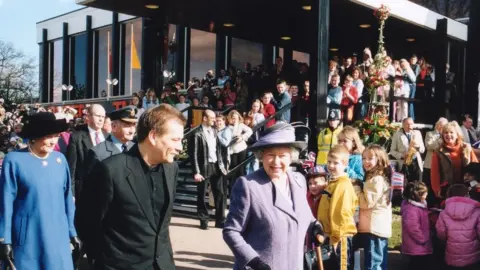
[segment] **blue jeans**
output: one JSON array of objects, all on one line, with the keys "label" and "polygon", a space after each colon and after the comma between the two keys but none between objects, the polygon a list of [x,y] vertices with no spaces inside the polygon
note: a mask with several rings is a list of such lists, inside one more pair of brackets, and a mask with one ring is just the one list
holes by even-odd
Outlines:
[{"label": "blue jeans", "polygon": [[387,270],[388,250],[388,239],[376,236],[372,234],[365,234],[364,258],[364,270]]},{"label": "blue jeans", "polygon": [[[409,117],[413,118],[412,119],[412,120],[416,120],[415,119],[414,102],[409,102]],[[410,90],[409,98],[415,98],[416,90],[416,84],[409,84]],[[403,122],[403,119],[402,120]]]}]

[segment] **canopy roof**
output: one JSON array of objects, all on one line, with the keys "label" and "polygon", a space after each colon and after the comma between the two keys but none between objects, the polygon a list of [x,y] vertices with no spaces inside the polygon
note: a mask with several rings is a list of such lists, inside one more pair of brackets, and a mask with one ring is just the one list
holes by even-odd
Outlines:
[{"label": "canopy roof", "polygon": [[[194,1],[184,0],[77,0],[77,3],[93,7],[139,16],[153,18],[162,14],[166,14],[168,22],[187,25],[202,30],[212,30],[211,26],[214,25],[213,31],[219,33],[225,33],[232,36],[258,42],[286,47],[290,46],[294,50],[308,52],[316,49],[313,38],[315,15],[313,10],[305,10],[301,7],[311,5],[311,0],[198,0]],[[331,5],[330,18],[330,47],[339,49],[338,55],[350,55],[354,53],[361,53],[364,47],[369,46],[376,50],[376,42],[378,38],[378,23],[371,10],[381,3],[377,0],[330,0]],[[424,14],[426,9],[408,1],[411,4],[399,4],[403,0],[384,0],[392,9],[392,16],[387,22],[385,36],[387,50],[397,58],[405,57],[414,53],[427,56],[433,45],[435,27],[432,23],[442,16],[430,11]],[[458,22],[452,20],[458,29],[466,30],[466,26]],[[157,5],[159,9],[148,9],[147,5]],[[405,12],[412,8],[409,18],[405,18]],[[370,28],[360,28],[359,25],[370,25]],[[285,36],[292,37],[287,41],[281,40]],[[225,27],[224,24],[234,24],[234,27]],[[425,18],[422,23],[419,19],[423,14]]]}]

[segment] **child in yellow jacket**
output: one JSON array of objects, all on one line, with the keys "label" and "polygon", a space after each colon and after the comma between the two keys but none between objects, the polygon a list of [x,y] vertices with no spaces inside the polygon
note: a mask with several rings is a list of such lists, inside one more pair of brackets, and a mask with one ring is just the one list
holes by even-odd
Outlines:
[{"label": "child in yellow jacket", "polygon": [[351,181],[345,172],[349,159],[349,151],[342,145],[335,145],[330,150],[327,157],[327,166],[330,177],[329,183],[323,193],[318,210],[318,219],[323,226],[325,233],[328,237],[328,243],[334,248],[330,259],[327,263],[331,266],[327,269],[349,270],[354,268],[353,267],[352,238],[357,232],[354,216],[358,203],[357,197]]}]

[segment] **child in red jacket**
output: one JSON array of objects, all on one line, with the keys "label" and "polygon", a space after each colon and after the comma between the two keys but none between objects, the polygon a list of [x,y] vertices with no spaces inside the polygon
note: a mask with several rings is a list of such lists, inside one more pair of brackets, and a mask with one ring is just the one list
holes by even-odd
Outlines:
[{"label": "child in red jacket", "polygon": [[309,170],[307,174],[308,187],[307,198],[309,205],[314,216],[316,217],[318,213],[318,208],[323,191],[328,184],[327,179],[327,173],[323,166],[317,165]]}]

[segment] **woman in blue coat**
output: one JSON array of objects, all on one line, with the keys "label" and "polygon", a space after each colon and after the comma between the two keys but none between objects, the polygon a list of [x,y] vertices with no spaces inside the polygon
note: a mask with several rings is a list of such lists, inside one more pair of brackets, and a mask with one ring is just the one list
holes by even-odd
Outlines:
[{"label": "woman in blue coat", "polygon": [[0,237],[3,241],[0,246],[0,259],[13,261],[17,269],[40,270],[46,269],[53,270],[73,270],[72,252],[70,244],[74,245],[76,255],[81,247],[74,225],[74,216],[75,208],[71,190],[71,183],[69,169],[64,155],[53,150],[58,141],[59,134],[67,129],[67,124],[65,120],[56,120],[52,113],[42,112],[28,116],[20,136],[30,141],[27,149],[9,153],[4,160],[0,181]]}]

